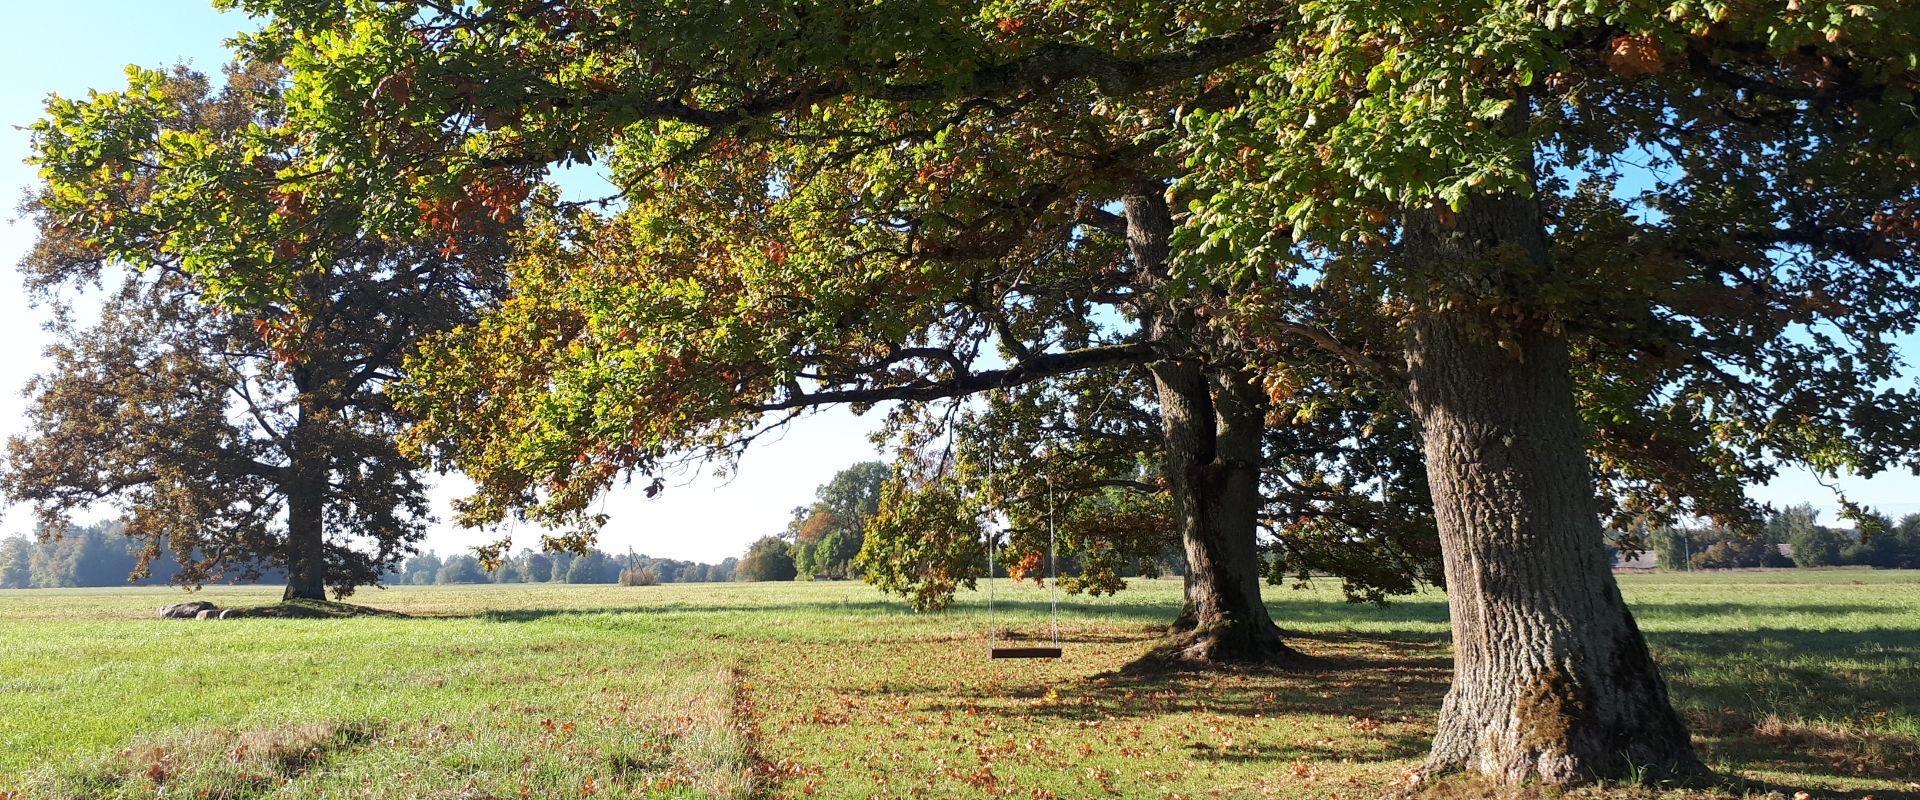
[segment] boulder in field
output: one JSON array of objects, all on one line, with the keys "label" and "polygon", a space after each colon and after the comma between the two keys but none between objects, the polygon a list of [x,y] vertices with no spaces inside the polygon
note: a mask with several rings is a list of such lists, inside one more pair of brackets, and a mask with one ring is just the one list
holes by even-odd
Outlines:
[{"label": "boulder in field", "polygon": [[195,619],[203,612],[217,609],[214,603],[205,601],[192,601],[166,606],[160,610],[159,616],[164,619]]},{"label": "boulder in field", "polygon": [[211,608],[200,611],[196,616],[196,619],[203,620],[207,620],[218,619],[222,612],[217,609]]}]

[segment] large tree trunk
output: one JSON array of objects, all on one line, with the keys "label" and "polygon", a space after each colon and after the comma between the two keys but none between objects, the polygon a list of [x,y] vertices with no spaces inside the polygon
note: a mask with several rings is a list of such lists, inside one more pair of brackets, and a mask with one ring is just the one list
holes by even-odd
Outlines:
[{"label": "large tree trunk", "polygon": [[1431,220],[1409,222],[1406,247],[1441,280],[1471,275],[1476,280],[1449,309],[1417,312],[1411,321],[1408,355],[1410,399],[1423,429],[1423,447],[1443,552],[1455,654],[1454,680],[1444,702],[1428,766],[1435,771],[1477,771],[1502,782],[1542,781],[1559,784],[1642,775],[1692,775],[1703,770],[1632,615],[1624,605],[1604,548],[1580,421],[1577,416],[1567,343],[1546,324],[1523,312],[1495,314],[1477,293],[1491,288],[1525,297],[1550,269],[1540,209],[1532,199],[1503,197],[1478,200],[1449,228]]},{"label": "large tree trunk", "polygon": [[284,549],[288,580],[282,600],[326,600],[326,562],[324,522],[325,473],[316,468],[311,442],[314,426],[308,398],[302,397],[297,417],[290,435],[289,462],[282,488],[287,502],[287,541]]},{"label": "large tree trunk", "polygon": [[1287,661],[1297,655],[1285,645],[1261,598],[1262,573],[1256,539],[1260,505],[1261,406],[1245,396],[1252,389],[1231,376],[1214,382],[1195,364],[1169,360],[1153,365],[1163,421],[1165,473],[1187,560],[1187,604],[1180,620],[1189,627],[1179,651],[1184,661],[1250,663]]},{"label": "large tree trunk", "polygon": [[316,487],[303,481],[288,489],[288,527],[287,556],[288,582],[283,596],[284,600],[306,599],[326,600],[326,568],[322,496]]},{"label": "large tree trunk", "polygon": [[[1263,502],[1260,483],[1264,406],[1260,394],[1240,373],[1208,365],[1204,359],[1205,321],[1190,309],[1167,303],[1146,321],[1147,335],[1173,353],[1151,365],[1162,415],[1165,474],[1187,561],[1186,606],[1174,627],[1181,636],[1178,653],[1183,660],[1205,663],[1261,663],[1287,661],[1297,655],[1284,643],[1261,598],[1262,571],[1257,544],[1258,518]],[[1172,220],[1162,194],[1154,188],[1125,198],[1129,245],[1139,269],[1158,280],[1165,279]]]}]

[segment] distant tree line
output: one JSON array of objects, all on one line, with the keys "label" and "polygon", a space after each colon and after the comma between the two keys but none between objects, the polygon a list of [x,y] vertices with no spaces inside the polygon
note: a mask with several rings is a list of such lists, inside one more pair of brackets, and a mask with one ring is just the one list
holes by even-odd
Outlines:
[{"label": "distant tree line", "polygon": [[[630,552],[621,556],[590,547],[582,554],[564,551],[547,552],[524,548],[491,570],[473,553],[442,556],[433,550],[408,556],[397,569],[378,576],[387,585],[538,583],[651,585],[669,583],[859,578],[858,555],[890,469],[880,462],[864,462],[841,471],[817,490],[815,503],[795,508],[787,530],[755,540],[741,558],[728,558],[717,564],[658,558]],[[0,588],[127,585],[129,575],[136,572],[146,543],[128,533],[120,522],[75,529],[59,538],[9,538],[0,547]],[[134,583],[142,585],[174,583],[182,569],[164,545],[155,550],[147,574]],[[257,580],[268,583],[286,580],[284,570],[273,570]]]},{"label": "distant tree line", "polygon": [[[616,555],[592,548],[584,555],[565,552],[547,553],[524,549],[489,572],[476,557],[467,553],[443,557],[431,551],[407,558],[398,571],[381,575],[381,582],[390,585],[510,583],[543,583],[651,585],[662,583],[724,582],[741,578],[739,559],[729,558],[717,564],[654,557],[631,553]],[[147,541],[128,535],[122,522],[111,521],[85,526],[72,526],[59,536],[13,536],[0,539],[0,589],[103,587],[133,585],[164,585],[176,582],[181,566],[163,544],[146,554]],[[256,578],[225,583],[276,584],[287,580],[283,570],[265,567]],[[144,574],[139,569],[143,555],[149,555]]]},{"label": "distant tree line", "polygon": [[479,559],[469,553],[443,557],[431,551],[408,558],[400,572],[389,577],[387,583],[416,585],[502,583],[543,583],[652,585],[662,583],[728,582],[736,578],[738,559],[730,558],[715,564],[652,557],[633,553],[616,555],[592,548],[584,554],[565,552],[543,552],[523,548],[519,553],[503,560],[497,569],[488,572]]},{"label": "distant tree line", "polygon": [[[175,582],[182,568],[170,548],[156,545],[149,554],[147,541],[127,535],[123,523],[108,521],[86,526],[69,526],[57,536],[13,536],[0,538],[0,589],[101,587],[135,585],[163,585]],[[249,580],[228,580],[224,582],[274,584],[286,581],[285,571],[268,567]],[[140,570],[143,555],[149,555],[144,573]]]},{"label": "distant tree line", "polygon": [[1920,514],[1909,514],[1897,522],[1881,517],[1872,528],[1837,528],[1818,524],[1818,513],[1811,505],[1798,505],[1772,514],[1758,529],[1746,530],[1724,527],[1666,528],[1653,531],[1647,543],[1660,567],[1667,570],[1790,567],[1860,566],[1888,569],[1920,569]]}]

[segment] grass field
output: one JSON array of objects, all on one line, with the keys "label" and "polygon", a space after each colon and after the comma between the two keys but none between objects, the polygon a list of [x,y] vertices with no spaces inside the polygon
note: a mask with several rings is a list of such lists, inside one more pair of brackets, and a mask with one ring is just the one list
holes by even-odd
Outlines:
[{"label": "grass field", "polygon": [[[1268,604],[1318,666],[1301,672],[1127,676],[1116,672],[1149,649],[1178,602],[1178,581],[1143,581],[1115,598],[1062,600],[1062,634],[1068,657],[1054,662],[987,661],[984,597],[968,594],[952,613],[921,615],[861,584],[411,587],[365,592],[352,599],[407,616],[162,622],[152,615],[179,591],[140,589],[0,591],[0,797],[363,798],[675,797],[1368,798],[1398,791],[1421,757],[1448,675],[1444,598],[1418,595],[1383,609],[1342,604],[1334,587],[1269,588]],[[1708,760],[1729,782],[1704,794],[1920,797],[1920,573],[1781,571],[1624,577],[1622,582]],[[1045,592],[1001,586],[995,626],[1034,636],[1046,628]],[[221,588],[201,593],[224,606],[269,603],[274,591]],[[1426,791],[1458,797],[1472,786],[1454,782]]]}]

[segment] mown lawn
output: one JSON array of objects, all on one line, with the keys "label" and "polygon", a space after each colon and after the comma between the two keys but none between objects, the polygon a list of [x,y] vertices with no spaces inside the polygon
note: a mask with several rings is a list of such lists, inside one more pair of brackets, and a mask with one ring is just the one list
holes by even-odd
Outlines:
[{"label": "mown lawn", "polygon": [[[984,657],[989,626],[1039,636],[1047,623],[1045,592],[1004,586],[991,624],[981,595],[968,595],[948,614],[919,614],[861,584],[408,587],[362,593],[351,599],[408,616],[161,622],[153,610],[182,596],[176,589],[0,591],[0,797],[363,798],[675,797],[1368,798],[1401,791],[1423,752],[1449,668],[1444,599],[1433,593],[1382,608],[1343,604],[1334,586],[1269,588],[1269,604],[1317,665],[1293,673],[1125,674],[1177,607],[1178,581],[1141,581],[1118,597],[1062,599],[1062,634],[1068,657],[1056,662],[992,662]],[[1726,786],[1685,796],[1810,792],[1815,796],[1920,797],[1920,573],[1778,571],[1622,578],[1708,761],[1728,779]],[[271,590],[216,588],[200,594],[224,606],[270,603]],[[1426,792],[1459,797],[1479,790],[1455,781]]]}]

